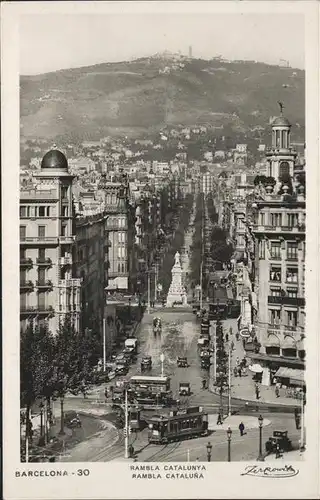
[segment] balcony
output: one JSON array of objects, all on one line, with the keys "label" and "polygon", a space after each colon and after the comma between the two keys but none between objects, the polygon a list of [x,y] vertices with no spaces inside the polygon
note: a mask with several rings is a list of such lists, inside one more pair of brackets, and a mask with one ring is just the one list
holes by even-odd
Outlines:
[{"label": "balcony", "polygon": [[268,296],[268,304],[288,305],[299,306],[301,307],[305,306],[305,298],[301,297],[297,297],[279,296]]},{"label": "balcony", "polygon": [[20,238],[20,245],[23,246],[29,246],[33,245],[37,246],[41,245],[48,246],[54,245],[52,246],[58,245],[58,238],[55,236],[38,236],[36,237],[28,237]]},{"label": "balcony", "polygon": [[36,283],[37,288],[40,289],[48,289],[52,290],[53,289],[53,285],[52,281],[48,280],[37,280]]},{"label": "balcony", "polygon": [[23,290],[32,291],[34,289],[34,285],[32,281],[28,280],[23,280],[25,281],[20,281],[20,289]]},{"label": "balcony", "polygon": [[53,315],[54,311],[53,307],[48,305],[40,304],[42,305],[32,306],[27,305],[21,306],[20,307],[20,315],[23,316],[38,315],[42,314],[47,315]]},{"label": "balcony", "polygon": [[59,287],[66,288],[76,288],[81,287],[81,283],[82,279],[80,278],[75,278],[71,279],[61,280],[59,282]]},{"label": "balcony", "polygon": [[52,260],[49,258],[37,258],[36,261],[37,265],[45,267],[52,266]]},{"label": "balcony", "polygon": [[64,256],[60,258],[59,262],[61,266],[67,266],[72,265],[72,257],[70,256]]},{"label": "balcony", "polygon": [[59,236],[59,243],[62,244],[73,244],[75,240],[75,236],[71,235],[72,236]]},{"label": "balcony", "polygon": [[31,258],[20,258],[20,267],[31,268],[33,267],[33,262]]},{"label": "balcony", "polygon": [[285,233],[296,234],[305,232],[305,224],[300,224],[300,223],[294,226],[279,225],[275,226],[262,224],[253,224],[252,228],[254,232],[261,233],[272,233],[283,234]]}]

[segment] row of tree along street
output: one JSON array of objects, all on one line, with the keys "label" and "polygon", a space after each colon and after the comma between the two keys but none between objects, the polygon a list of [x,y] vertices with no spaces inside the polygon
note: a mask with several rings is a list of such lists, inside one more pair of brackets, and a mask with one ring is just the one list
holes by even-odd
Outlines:
[{"label": "row of tree along street", "polygon": [[64,421],[63,402],[67,393],[77,394],[81,392],[84,396],[93,380],[93,367],[97,364],[101,347],[97,345],[97,340],[93,337],[84,333],[77,333],[68,315],[63,324],[61,324],[55,336],[43,326],[29,326],[26,330],[21,332],[20,341],[20,404],[25,410],[23,421],[26,431],[26,438],[32,441],[32,434],[31,413],[32,407],[41,401],[45,402],[47,416],[52,415],[51,408],[52,400],[60,399],[61,409],[61,433],[64,433]]},{"label": "row of tree along street", "polygon": [[[201,193],[197,196],[196,204],[195,227],[194,229],[191,258],[191,269],[192,289],[198,284],[200,280],[201,262],[203,276],[202,283],[203,293],[206,295],[208,291],[210,272],[223,269],[225,265],[229,265],[230,260],[234,251],[233,246],[227,242],[227,235],[225,231],[217,225],[218,217],[213,200],[212,193],[206,197]],[[209,220],[206,222],[205,212],[207,212]],[[209,223],[209,228],[205,225]]]},{"label": "row of tree along street", "polygon": [[171,241],[163,258],[162,265],[159,272],[159,281],[162,285],[163,289],[163,297],[166,297],[171,283],[171,272],[174,261],[174,256],[176,252],[180,253],[184,243],[185,237],[185,233],[190,221],[194,199],[193,194],[188,194],[183,201],[180,210],[177,221],[177,226],[175,230]]}]

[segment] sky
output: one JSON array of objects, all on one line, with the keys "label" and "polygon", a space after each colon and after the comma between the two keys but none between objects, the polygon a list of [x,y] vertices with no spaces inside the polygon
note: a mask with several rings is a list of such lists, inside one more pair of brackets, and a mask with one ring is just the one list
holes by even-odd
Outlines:
[{"label": "sky", "polygon": [[304,28],[302,15],[296,14],[214,14],[159,14],[128,13],[115,14],[47,14],[25,15],[21,17],[19,30],[20,36],[20,74],[29,75],[105,62],[121,61],[154,54],[166,50],[187,55],[191,45],[193,56],[206,59],[218,56],[231,60],[236,59],[255,60],[278,65],[281,59],[288,61],[291,67],[304,69]]}]

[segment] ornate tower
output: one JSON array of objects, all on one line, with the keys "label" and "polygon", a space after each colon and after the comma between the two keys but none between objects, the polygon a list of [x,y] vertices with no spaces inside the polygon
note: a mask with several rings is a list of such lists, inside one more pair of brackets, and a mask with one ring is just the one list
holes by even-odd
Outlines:
[{"label": "ornate tower", "polygon": [[293,177],[295,160],[297,155],[296,151],[291,147],[290,138],[291,125],[287,118],[283,114],[283,104],[279,103],[281,114],[272,122],[272,145],[266,154],[268,165],[267,175],[270,177],[274,177],[277,182],[283,181]]}]

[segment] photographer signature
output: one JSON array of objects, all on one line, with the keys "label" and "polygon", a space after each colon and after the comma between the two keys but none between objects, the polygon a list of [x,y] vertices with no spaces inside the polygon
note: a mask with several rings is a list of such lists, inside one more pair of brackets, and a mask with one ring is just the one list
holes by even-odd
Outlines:
[{"label": "photographer signature", "polygon": [[296,476],[299,472],[299,470],[294,468],[292,465],[285,465],[282,467],[269,467],[271,466],[263,467],[255,465],[251,465],[246,467],[244,472],[240,474],[243,476],[247,475],[256,477],[279,478],[285,478],[292,477]]}]

